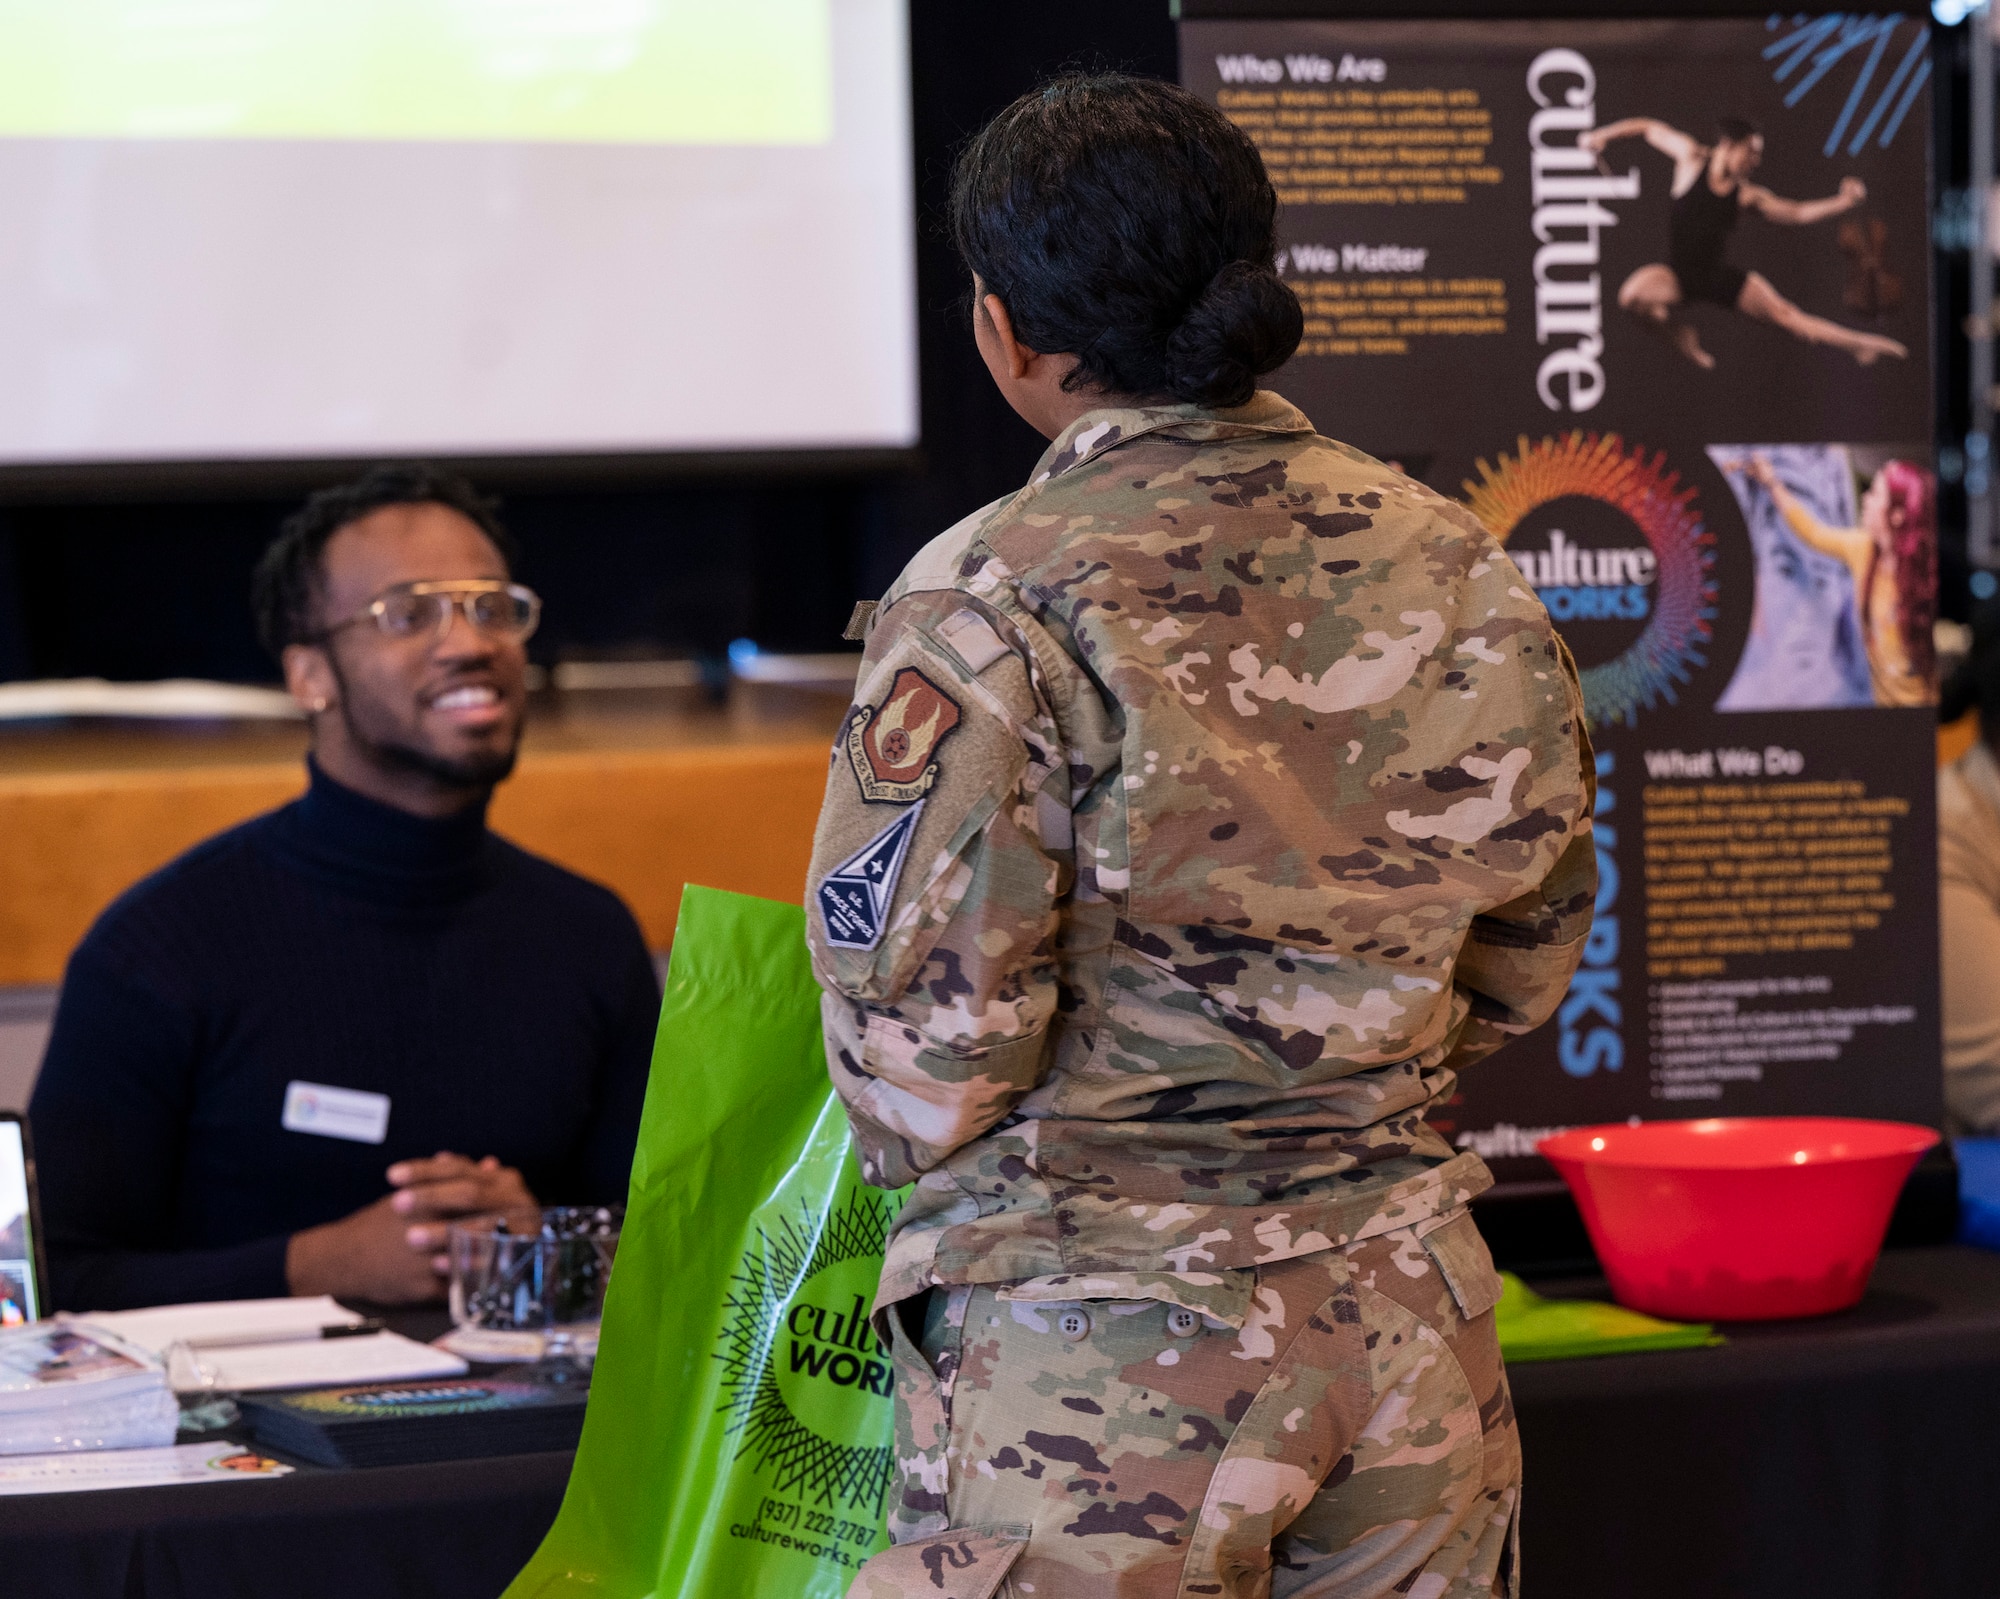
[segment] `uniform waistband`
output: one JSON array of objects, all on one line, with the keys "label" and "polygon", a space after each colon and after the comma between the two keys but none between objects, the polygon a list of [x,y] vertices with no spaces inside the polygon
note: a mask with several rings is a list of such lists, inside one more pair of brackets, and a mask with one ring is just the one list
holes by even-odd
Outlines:
[{"label": "uniform waistband", "polygon": [[1342,1247],[1452,1212],[1492,1186],[1493,1175],[1476,1153],[1464,1151],[1432,1167],[1387,1181],[1360,1183],[1335,1197],[1262,1207],[1142,1204],[1099,1192],[1066,1197],[1054,1213],[1009,1212],[963,1220],[926,1204],[922,1185],[898,1220],[886,1256],[876,1305],[887,1306],[937,1285],[1015,1283],[1062,1274],[1198,1273],[1236,1270]]}]

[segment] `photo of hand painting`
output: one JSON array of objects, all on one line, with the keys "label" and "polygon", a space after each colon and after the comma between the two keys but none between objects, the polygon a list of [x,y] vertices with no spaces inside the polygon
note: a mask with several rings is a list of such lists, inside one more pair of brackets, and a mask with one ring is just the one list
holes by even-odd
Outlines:
[{"label": "photo of hand painting", "polygon": [[1755,598],[1749,634],[1734,675],[1715,707],[1723,711],[1932,704],[1936,696],[1932,627],[1936,613],[1936,483],[1931,470],[1888,448],[1824,444],[1710,446],[1708,451],[1741,507],[1754,552]]},{"label": "photo of hand painting", "polygon": [[[1867,186],[1858,176],[1843,176],[1834,195],[1804,200],[1783,197],[1750,179],[1764,159],[1765,135],[1757,125],[1739,116],[1723,115],[1706,142],[1658,118],[1636,115],[1578,134],[1577,147],[1598,154],[1600,172],[1611,175],[1602,153],[1617,141],[1637,137],[1673,162],[1666,260],[1642,265],[1623,280],[1617,305],[1663,337],[1699,368],[1713,369],[1717,362],[1684,312],[1691,302],[1704,302],[1777,326],[1802,340],[1842,350],[1865,366],[1883,357],[1906,358],[1909,350],[1897,340],[1849,327],[1803,309],[1778,291],[1763,273],[1736,265],[1728,256],[1731,235],[1745,211],[1777,225],[1805,227],[1853,211],[1867,201]],[[1853,272],[1867,287],[1844,296],[1850,306],[1863,305],[1879,314],[1900,300],[1900,291],[1885,293],[1886,270],[1880,265],[1886,237],[1886,224],[1876,218],[1843,226],[1837,244],[1852,259],[1869,258]]]}]

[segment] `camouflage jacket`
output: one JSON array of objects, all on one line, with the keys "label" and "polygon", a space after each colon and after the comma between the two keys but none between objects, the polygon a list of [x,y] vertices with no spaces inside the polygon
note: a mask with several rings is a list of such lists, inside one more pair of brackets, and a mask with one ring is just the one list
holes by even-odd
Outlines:
[{"label": "camouflage jacket", "polygon": [[831,1073],[873,1184],[917,1184],[892,1238],[879,1304],[936,1283],[1025,1283],[1023,1296],[1082,1296],[1077,1275],[1111,1274],[1238,1320],[1247,1268],[1443,1216],[1491,1182],[1475,1154],[1457,1153],[1423,1119],[1463,1066],[1549,1016],[1577,965],[1595,894],[1589,755],[1574,668],[1528,583],[1469,512],[1352,448],[1317,436],[1295,407],[1265,392],[1231,412],[1185,406],[1091,411],[1051,444],[1027,487],[954,526],[916,556],[872,615],[852,713],[835,746],[807,895]]}]

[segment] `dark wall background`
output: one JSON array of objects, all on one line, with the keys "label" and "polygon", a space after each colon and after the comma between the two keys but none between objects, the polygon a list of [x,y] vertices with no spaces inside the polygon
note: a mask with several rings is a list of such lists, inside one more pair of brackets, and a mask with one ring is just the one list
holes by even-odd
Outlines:
[{"label": "dark wall background", "polygon": [[1940,613],[1953,620],[1967,621],[1973,604],[1968,588],[1970,568],[1966,559],[1964,453],[1959,446],[1970,425],[1970,344],[1958,331],[1967,320],[1971,301],[1970,256],[1953,238],[1966,226],[1965,200],[1970,160],[1970,28],[1960,25],[1949,28],[1932,27],[1933,197],[1940,211],[1934,262],[1934,365],[1938,440]]},{"label": "dark wall background", "polygon": [[[966,279],[941,232],[941,210],[953,151],[982,121],[1046,75],[1065,66],[1117,67],[1171,78],[1178,64],[1167,0],[912,0],[914,143],[920,208],[918,266],[924,465],[918,470],[873,475],[701,477],[638,490],[508,492],[504,512],[525,547],[521,575],[545,594],[548,617],[534,647],[539,658],[629,650],[718,652],[739,636],[779,650],[835,649],[854,598],[879,594],[913,551],[964,513],[1021,483],[1043,445],[993,391],[966,331]],[[245,605],[249,572],[291,499],[170,500],[22,505],[0,511],[0,679],[89,675],[134,679],[186,675],[253,681],[277,675],[255,642]]]}]

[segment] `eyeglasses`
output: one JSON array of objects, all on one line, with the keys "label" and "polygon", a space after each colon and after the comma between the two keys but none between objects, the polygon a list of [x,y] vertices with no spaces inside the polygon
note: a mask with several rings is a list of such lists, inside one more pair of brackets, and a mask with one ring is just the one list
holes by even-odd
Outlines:
[{"label": "eyeglasses", "polygon": [[455,611],[476,631],[514,642],[525,641],[539,626],[541,598],[523,585],[499,580],[454,580],[410,583],[393,588],[371,602],[361,613],[336,623],[321,632],[313,642],[323,641],[344,628],[370,622],[392,639],[409,640],[429,634],[441,640],[449,631]]}]

